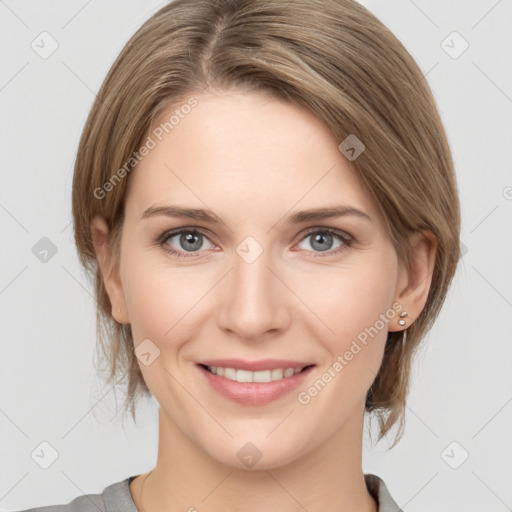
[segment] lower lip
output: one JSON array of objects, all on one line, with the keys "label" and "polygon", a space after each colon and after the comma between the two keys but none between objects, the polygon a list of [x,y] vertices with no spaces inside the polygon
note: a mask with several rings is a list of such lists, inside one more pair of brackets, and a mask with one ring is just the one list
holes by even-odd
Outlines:
[{"label": "lower lip", "polygon": [[309,375],[314,370],[315,366],[309,367],[299,373],[289,377],[266,383],[241,383],[236,381],[230,380],[210,372],[200,365],[196,365],[205,377],[213,389],[223,396],[238,403],[246,405],[261,405],[266,404],[292,391],[301,385]]}]

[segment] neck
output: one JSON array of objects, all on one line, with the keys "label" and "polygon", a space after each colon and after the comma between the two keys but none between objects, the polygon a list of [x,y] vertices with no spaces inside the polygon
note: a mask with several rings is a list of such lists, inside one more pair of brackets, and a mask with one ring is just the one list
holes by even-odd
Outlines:
[{"label": "neck", "polygon": [[357,510],[361,512],[378,512],[377,504],[368,491],[364,479],[361,462],[363,415],[352,419],[320,446],[283,466],[257,470],[257,463],[252,469],[239,469],[221,464],[204,452],[185,435],[168,415],[160,409],[159,414],[159,431],[160,435],[157,464],[151,472],[137,477],[129,487],[137,508],[142,512],[152,512],[158,510],[199,510],[211,512],[219,512],[228,509],[234,511],[255,512],[268,509],[286,512],[296,511],[298,506],[311,512],[331,510]]}]

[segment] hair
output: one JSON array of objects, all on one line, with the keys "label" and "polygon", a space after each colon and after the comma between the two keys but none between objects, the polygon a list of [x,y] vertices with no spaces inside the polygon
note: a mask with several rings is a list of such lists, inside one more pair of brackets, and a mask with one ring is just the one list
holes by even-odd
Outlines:
[{"label": "hair", "polygon": [[127,377],[125,406],[135,421],[135,405],[140,395],[151,396],[140,370],[134,350],[131,326],[117,323],[110,312],[112,308],[96,258],[91,233],[91,220],[98,215],[104,218],[109,228],[108,244],[113,254],[112,268],[118,268],[120,243],[129,175],[139,159],[137,152],[157,117],[198,92],[224,91],[264,92],[308,111],[323,121],[339,144],[352,134],[366,146],[363,152],[348,164],[386,219],[387,228],[400,262],[411,268],[410,234],[428,229],[436,239],[437,249],[427,301],[419,317],[405,330],[388,333],[382,364],[366,396],[365,411],[376,413],[380,423],[379,442],[398,420],[401,427],[393,445],[403,436],[405,405],[409,388],[412,357],[438,315],[459,262],[460,208],[453,163],[445,132],[431,91],[416,62],[401,43],[371,12],[353,0],[295,0],[291,2],[268,0],[175,0],[161,8],[136,31],[114,62],[97,95],[81,135],[74,169],[72,199],[75,239],[80,260],[96,287],[98,348],[109,372],[107,382],[117,384]]}]

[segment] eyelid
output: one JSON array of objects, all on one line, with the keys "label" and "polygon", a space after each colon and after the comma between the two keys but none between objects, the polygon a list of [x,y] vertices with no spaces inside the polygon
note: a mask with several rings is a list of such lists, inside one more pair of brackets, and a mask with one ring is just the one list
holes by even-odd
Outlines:
[{"label": "eyelid", "polygon": [[[171,237],[185,231],[190,232],[199,232],[208,238],[213,235],[209,229],[196,226],[185,226],[176,228],[164,231],[157,239],[158,241],[162,241]],[[333,232],[344,239],[349,240],[356,241],[355,237],[346,231],[327,226],[314,226],[307,228],[298,236],[302,236],[301,241],[304,236],[313,232],[323,232],[321,231]]]},{"label": "eyelid", "polygon": [[301,240],[309,234],[319,232],[328,232],[333,233],[342,238],[343,240],[355,242],[355,237],[350,234],[346,231],[335,228],[324,226],[325,227],[319,226],[315,226],[310,228],[306,228],[307,230],[300,236],[302,236]]},{"label": "eyelid", "polygon": [[157,239],[157,242],[162,243],[172,237],[182,233],[187,232],[192,233],[197,232],[203,235],[209,239],[210,233],[208,229],[199,227],[191,226],[183,226],[185,227],[176,228],[164,231]]}]

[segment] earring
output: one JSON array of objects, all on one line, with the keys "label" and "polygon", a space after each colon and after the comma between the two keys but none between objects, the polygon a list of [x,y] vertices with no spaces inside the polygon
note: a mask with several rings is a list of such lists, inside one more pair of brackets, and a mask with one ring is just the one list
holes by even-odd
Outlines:
[{"label": "earring", "polygon": [[400,317],[403,318],[398,321],[399,325],[404,326],[406,324],[405,320],[402,319],[407,316],[407,312],[403,311],[405,312],[400,313]]}]

